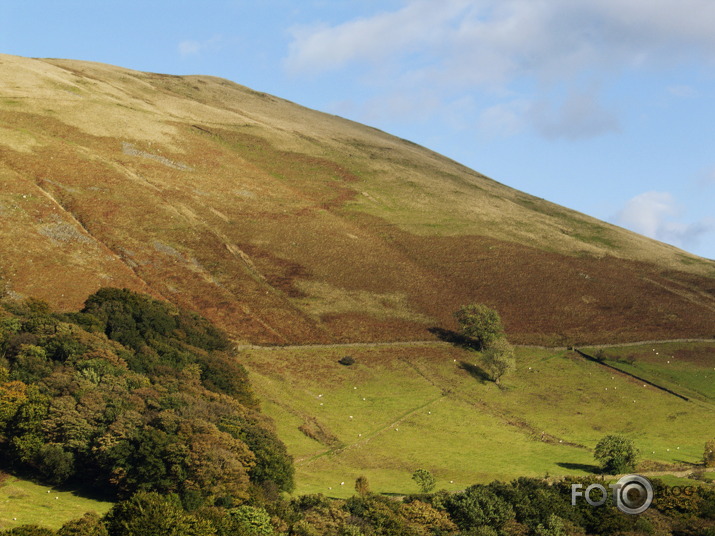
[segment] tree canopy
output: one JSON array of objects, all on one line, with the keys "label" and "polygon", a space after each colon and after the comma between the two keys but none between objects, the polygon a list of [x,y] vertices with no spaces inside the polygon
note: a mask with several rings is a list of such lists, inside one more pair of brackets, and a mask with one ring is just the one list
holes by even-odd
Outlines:
[{"label": "tree canopy", "polygon": [[289,492],[293,487],[293,466],[284,444],[279,440],[270,421],[260,413],[246,373],[231,350],[227,336],[200,316],[125,289],[103,289],[88,298],[80,313],[56,314],[40,302],[9,303],[0,308],[0,376],[0,456],[10,468],[22,468],[55,485],[80,481],[123,499],[139,491],[177,495],[196,504],[210,504],[227,497],[239,503],[249,499],[255,488],[267,485]]},{"label": "tree canopy", "polygon": [[505,334],[500,316],[497,311],[483,304],[469,304],[461,307],[454,314],[463,335],[472,339],[478,344],[479,348],[485,348]]},{"label": "tree canopy", "polygon": [[632,440],[618,435],[607,435],[600,440],[596,446],[594,453],[594,457],[601,465],[603,472],[610,474],[620,474],[629,472],[634,470],[636,465],[638,452]]}]

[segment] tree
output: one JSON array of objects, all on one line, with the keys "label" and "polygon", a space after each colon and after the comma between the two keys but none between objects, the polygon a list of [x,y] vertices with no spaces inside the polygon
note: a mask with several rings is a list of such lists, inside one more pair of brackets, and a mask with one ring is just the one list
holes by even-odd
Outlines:
[{"label": "tree", "polygon": [[595,459],[600,462],[603,471],[608,474],[620,474],[629,472],[634,470],[637,461],[638,451],[631,440],[622,436],[616,435],[607,435],[599,441],[595,449],[594,454]]},{"label": "tree", "polygon": [[105,518],[108,531],[111,536],[212,536],[217,533],[210,522],[198,519],[184,511],[177,497],[172,495],[167,498],[155,492],[139,492],[128,500],[115,504]]},{"label": "tree", "polygon": [[497,339],[503,336],[504,332],[500,316],[496,311],[482,304],[470,304],[461,307],[454,315],[460,326],[462,334],[475,340],[482,349],[487,347]]},{"label": "tree", "polygon": [[246,505],[243,505],[229,510],[229,514],[242,530],[256,536],[270,536],[274,534],[273,527],[271,523],[271,517],[264,508]]},{"label": "tree", "polygon": [[410,502],[401,504],[399,511],[402,517],[407,520],[410,528],[412,529],[411,534],[419,534],[423,535],[434,534],[446,534],[455,532],[457,529],[456,525],[451,521],[447,513],[443,510],[436,508],[432,505],[419,500],[415,500]]},{"label": "tree", "polygon": [[412,475],[412,479],[417,483],[423,493],[428,493],[433,490],[436,484],[436,481],[433,475],[429,471],[420,468],[415,471]]},{"label": "tree", "polygon": [[92,512],[91,513],[87,513],[81,518],[69,521],[62,526],[58,532],[59,536],[108,536],[108,532],[101,519],[96,513]]},{"label": "tree", "polygon": [[710,439],[712,440],[707,441],[705,445],[704,451],[703,460],[705,467],[715,467],[715,439]]},{"label": "tree", "polygon": [[445,507],[451,518],[459,528],[465,530],[486,525],[496,529],[500,528],[510,519],[514,518],[514,511],[510,504],[487,487],[482,485],[469,486],[464,492],[451,495],[445,502]]},{"label": "tree", "polygon": [[488,372],[495,383],[499,384],[502,377],[515,370],[516,364],[513,346],[504,338],[502,337],[495,340],[483,353],[483,358]]},{"label": "tree", "polygon": [[539,524],[535,530],[535,536],[566,536],[569,534],[566,530],[564,520],[552,513],[548,518],[546,524]]},{"label": "tree", "polygon": [[3,380],[3,375],[6,379],[8,376],[7,369],[0,367],[0,440],[2,440],[2,433],[7,423],[11,421],[19,409],[27,400],[27,386],[23,382],[17,381],[8,382]]},{"label": "tree", "polygon": [[355,485],[355,489],[358,494],[362,496],[369,494],[370,488],[369,483],[367,477],[363,476],[359,476],[356,480]]}]

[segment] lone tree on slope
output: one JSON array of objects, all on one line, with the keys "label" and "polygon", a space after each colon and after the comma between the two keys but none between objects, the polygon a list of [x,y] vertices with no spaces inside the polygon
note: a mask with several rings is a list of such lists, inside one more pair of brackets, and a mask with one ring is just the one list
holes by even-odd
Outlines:
[{"label": "lone tree on slope", "polygon": [[370,492],[370,488],[369,483],[367,477],[363,476],[359,476],[356,480],[355,485],[355,489],[357,493],[361,496],[365,496]]},{"label": "lone tree on slope", "polygon": [[618,435],[607,435],[600,440],[595,448],[594,455],[595,459],[600,462],[603,472],[609,474],[620,474],[629,472],[634,470],[636,465],[638,452],[632,440]]},{"label": "lone tree on slope", "polygon": [[433,490],[436,484],[436,481],[433,475],[427,470],[419,468],[412,475],[412,479],[417,483],[423,493],[428,493]]},{"label": "lone tree on slope", "polygon": [[514,347],[503,337],[495,340],[483,353],[483,358],[487,371],[494,382],[498,385],[502,377],[512,372],[516,369],[516,360],[514,354]]},{"label": "lone tree on slope", "polygon": [[480,349],[486,348],[495,341],[504,335],[504,331],[501,319],[498,312],[482,304],[469,304],[461,307],[454,315],[460,326],[461,332],[465,336],[475,340],[478,344]]}]

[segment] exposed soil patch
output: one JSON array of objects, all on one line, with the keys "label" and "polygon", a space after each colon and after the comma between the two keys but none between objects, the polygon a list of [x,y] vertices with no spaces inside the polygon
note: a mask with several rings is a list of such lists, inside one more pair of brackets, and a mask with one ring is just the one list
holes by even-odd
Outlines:
[{"label": "exposed soil patch", "polygon": [[333,434],[321,423],[314,417],[306,417],[304,423],[298,428],[304,435],[328,447],[334,447],[339,446],[340,442],[339,438]]}]

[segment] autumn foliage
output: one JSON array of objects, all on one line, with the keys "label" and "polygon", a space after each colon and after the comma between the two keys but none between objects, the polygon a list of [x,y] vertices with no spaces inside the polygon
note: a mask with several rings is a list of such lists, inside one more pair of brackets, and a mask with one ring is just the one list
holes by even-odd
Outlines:
[{"label": "autumn foliage", "polygon": [[25,470],[52,484],[87,482],[113,496],[128,497],[139,490],[175,494],[196,505],[225,500],[244,502],[264,486],[291,491],[293,484],[292,462],[267,419],[260,414],[244,369],[239,365],[225,335],[201,317],[129,290],[103,289],[89,297],[81,313],[55,314],[39,301],[5,305],[0,315],[0,454],[10,467]]}]

